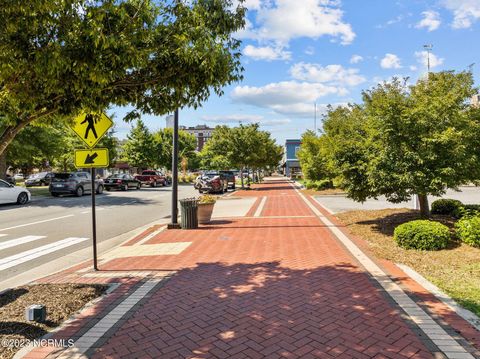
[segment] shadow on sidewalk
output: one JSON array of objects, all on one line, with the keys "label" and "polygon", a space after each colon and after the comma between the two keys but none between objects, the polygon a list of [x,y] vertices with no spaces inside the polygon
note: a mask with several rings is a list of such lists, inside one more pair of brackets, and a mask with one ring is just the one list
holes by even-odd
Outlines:
[{"label": "shadow on sidewalk", "polygon": [[[314,357],[331,358],[343,353],[345,357],[358,358],[372,358],[378,354],[390,355],[402,351],[398,358],[409,357],[417,352],[423,358],[431,357],[417,336],[408,328],[395,309],[390,306],[381,291],[373,285],[369,277],[350,263],[333,264],[326,254],[325,265],[310,269],[298,269],[294,267],[282,267],[279,262],[228,265],[220,263],[200,264],[194,268],[181,270],[163,287],[152,295],[149,299],[115,334],[93,357],[121,357],[123,353],[138,357],[145,356],[167,358],[210,358],[231,357],[241,352],[247,357],[302,357],[309,353]],[[302,259],[298,257],[298,268],[302,268]]]}]

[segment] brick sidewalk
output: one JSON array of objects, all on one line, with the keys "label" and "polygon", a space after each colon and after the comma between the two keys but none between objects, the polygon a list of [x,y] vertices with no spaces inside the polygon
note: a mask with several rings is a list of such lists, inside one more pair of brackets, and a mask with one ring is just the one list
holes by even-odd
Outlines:
[{"label": "brick sidewalk", "polygon": [[[103,340],[95,342],[87,352],[87,357],[100,358],[350,358],[423,358],[443,357],[439,350],[390,297],[353,257],[287,182],[273,182],[257,186],[256,190],[239,192],[238,196],[267,197],[259,217],[253,217],[261,201],[257,200],[246,217],[217,220],[210,225],[191,231],[176,230],[162,231],[141,245],[168,245],[175,254],[133,256],[112,259],[101,264],[97,282],[118,282],[122,271],[143,271],[144,277],[175,273],[169,281],[151,291],[120,324],[109,330]],[[77,270],[46,278],[45,281],[91,281]],[[37,348],[26,357],[32,358],[55,357],[51,350]],[[84,323],[91,313],[101,319],[107,307],[105,304],[82,317]],[[125,244],[134,252],[140,237]],[[132,279],[123,279],[129,288],[139,283]],[[83,326],[77,322],[76,329]]]}]

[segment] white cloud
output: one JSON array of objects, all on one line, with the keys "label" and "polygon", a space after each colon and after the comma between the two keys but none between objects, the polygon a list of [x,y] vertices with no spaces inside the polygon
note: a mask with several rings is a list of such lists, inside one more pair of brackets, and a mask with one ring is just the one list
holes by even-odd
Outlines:
[{"label": "white cloud", "polygon": [[236,114],[230,114],[232,115],[207,116],[203,116],[202,120],[213,123],[222,124],[248,123],[258,123],[263,126],[270,126],[283,125],[287,124],[292,121],[288,119],[267,119],[260,115]]},{"label": "white cloud", "polygon": [[341,86],[356,86],[366,81],[364,77],[358,74],[359,70],[351,68],[347,69],[340,65],[330,65],[323,67],[318,64],[302,63],[304,62],[293,65],[290,69],[290,73],[293,78],[297,80],[320,83],[329,83]]},{"label": "white cloud", "polygon": [[290,40],[303,37],[316,38],[324,36],[331,36],[336,39],[339,39],[342,44],[349,44],[355,39],[355,34],[352,29],[351,25],[343,21],[343,11],[339,8],[340,2],[337,0],[302,0],[301,2],[297,0],[266,0],[259,3],[255,1],[250,1],[250,6],[256,10],[254,14],[255,19],[254,24],[248,21],[245,29],[237,33],[237,37],[254,39],[260,41],[273,41],[279,44],[287,45]]},{"label": "white cloud", "polygon": [[399,23],[404,20],[404,15],[398,15],[397,17],[388,21],[384,24],[377,25],[376,28],[381,29],[386,28],[389,26]]},{"label": "white cloud", "polygon": [[[424,66],[425,67],[427,67],[428,63],[428,52],[426,51],[417,51],[419,52],[415,52],[415,56],[417,59],[418,63]],[[429,59],[430,61],[430,67],[433,68],[442,65],[444,61],[444,58],[440,58],[435,55],[436,54],[430,53]]]},{"label": "white cloud", "polygon": [[394,54],[387,53],[383,59],[382,59],[380,64],[382,68],[387,69],[398,69],[402,67],[401,62],[398,56]]},{"label": "white cloud", "polygon": [[245,56],[250,57],[255,60],[264,60],[268,61],[279,60],[289,60],[291,57],[291,52],[285,51],[280,47],[272,47],[268,46],[262,47],[256,47],[251,45],[247,45],[243,52]]},{"label": "white cloud", "polygon": [[438,29],[441,24],[440,16],[438,12],[434,11],[424,11],[423,13],[422,11],[423,18],[418,24],[417,22],[416,28],[425,28],[430,32]]},{"label": "white cloud", "polygon": [[309,55],[313,55],[315,52],[315,50],[313,46],[309,46],[305,49],[304,53],[305,51],[305,54]]},{"label": "white cloud", "polygon": [[414,65],[412,65],[409,67],[411,71],[417,71],[418,69],[418,67]]},{"label": "white cloud", "polygon": [[353,55],[350,60],[350,63],[355,64],[356,64],[363,61],[365,59],[362,56],[358,55]]},{"label": "white cloud", "polygon": [[285,82],[271,83],[261,87],[247,86],[237,86],[230,95],[235,102],[238,102],[253,106],[270,109],[279,114],[300,117],[311,117],[313,110],[313,104],[317,99],[325,96],[334,94],[342,96],[349,92],[343,87],[328,86],[320,83],[315,83],[291,81],[283,81]]},{"label": "white cloud", "polygon": [[442,4],[448,9],[452,11],[454,16],[454,20],[451,27],[458,29],[464,28],[468,28],[472,26],[474,22],[480,19],[480,1],[476,0],[442,0]]}]

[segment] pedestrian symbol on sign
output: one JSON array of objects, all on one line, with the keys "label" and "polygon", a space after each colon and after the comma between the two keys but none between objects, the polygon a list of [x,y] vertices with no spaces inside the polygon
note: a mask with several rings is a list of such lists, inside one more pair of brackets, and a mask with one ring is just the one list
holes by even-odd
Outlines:
[{"label": "pedestrian symbol on sign", "polygon": [[75,118],[72,125],[72,129],[78,136],[88,147],[93,148],[100,140],[106,133],[113,124],[112,120],[105,115],[106,114],[100,112],[98,113],[92,112],[94,113],[84,113]]},{"label": "pedestrian symbol on sign", "polygon": [[88,139],[89,132],[92,131],[93,134],[96,140],[98,137],[95,129],[95,125],[98,121],[98,115],[91,114],[87,114],[85,118],[80,124],[83,124],[88,123],[85,133],[84,139]]}]

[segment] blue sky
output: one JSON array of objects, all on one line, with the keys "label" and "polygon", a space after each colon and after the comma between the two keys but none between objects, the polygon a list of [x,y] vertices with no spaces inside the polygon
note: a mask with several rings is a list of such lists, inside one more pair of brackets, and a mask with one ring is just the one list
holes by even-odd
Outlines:
[{"label": "blue sky", "polygon": [[[473,72],[478,86],[480,75],[479,41],[480,29],[480,0],[255,0],[246,0],[248,19],[246,28],[235,35],[242,40],[243,64],[245,68],[244,81],[225,88],[225,95],[221,97],[213,96],[199,109],[182,109],[180,113],[180,125],[191,126],[201,124],[211,125],[226,124],[233,126],[243,123],[258,122],[263,129],[270,131],[280,144],[288,138],[299,138],[304,131],[314,127],[314,103],[317,103],[317,122],[320,126],[321,116],[328,104],[341,104],[360,101],[361,91],[394,76],[408,76],[413,83],[426,72],[426,56],[423,45],[433,44],[431,59],[432,71],[449,70],[465,70],[474,62]],[[150,129],[155,130],[165,126],[165,116],[159,117],[147,115],[142,117]],[[116,120],[117,137],[124,138],[131,126]],[[110,111],[120,118],[124,110],[115,108]]]}]

